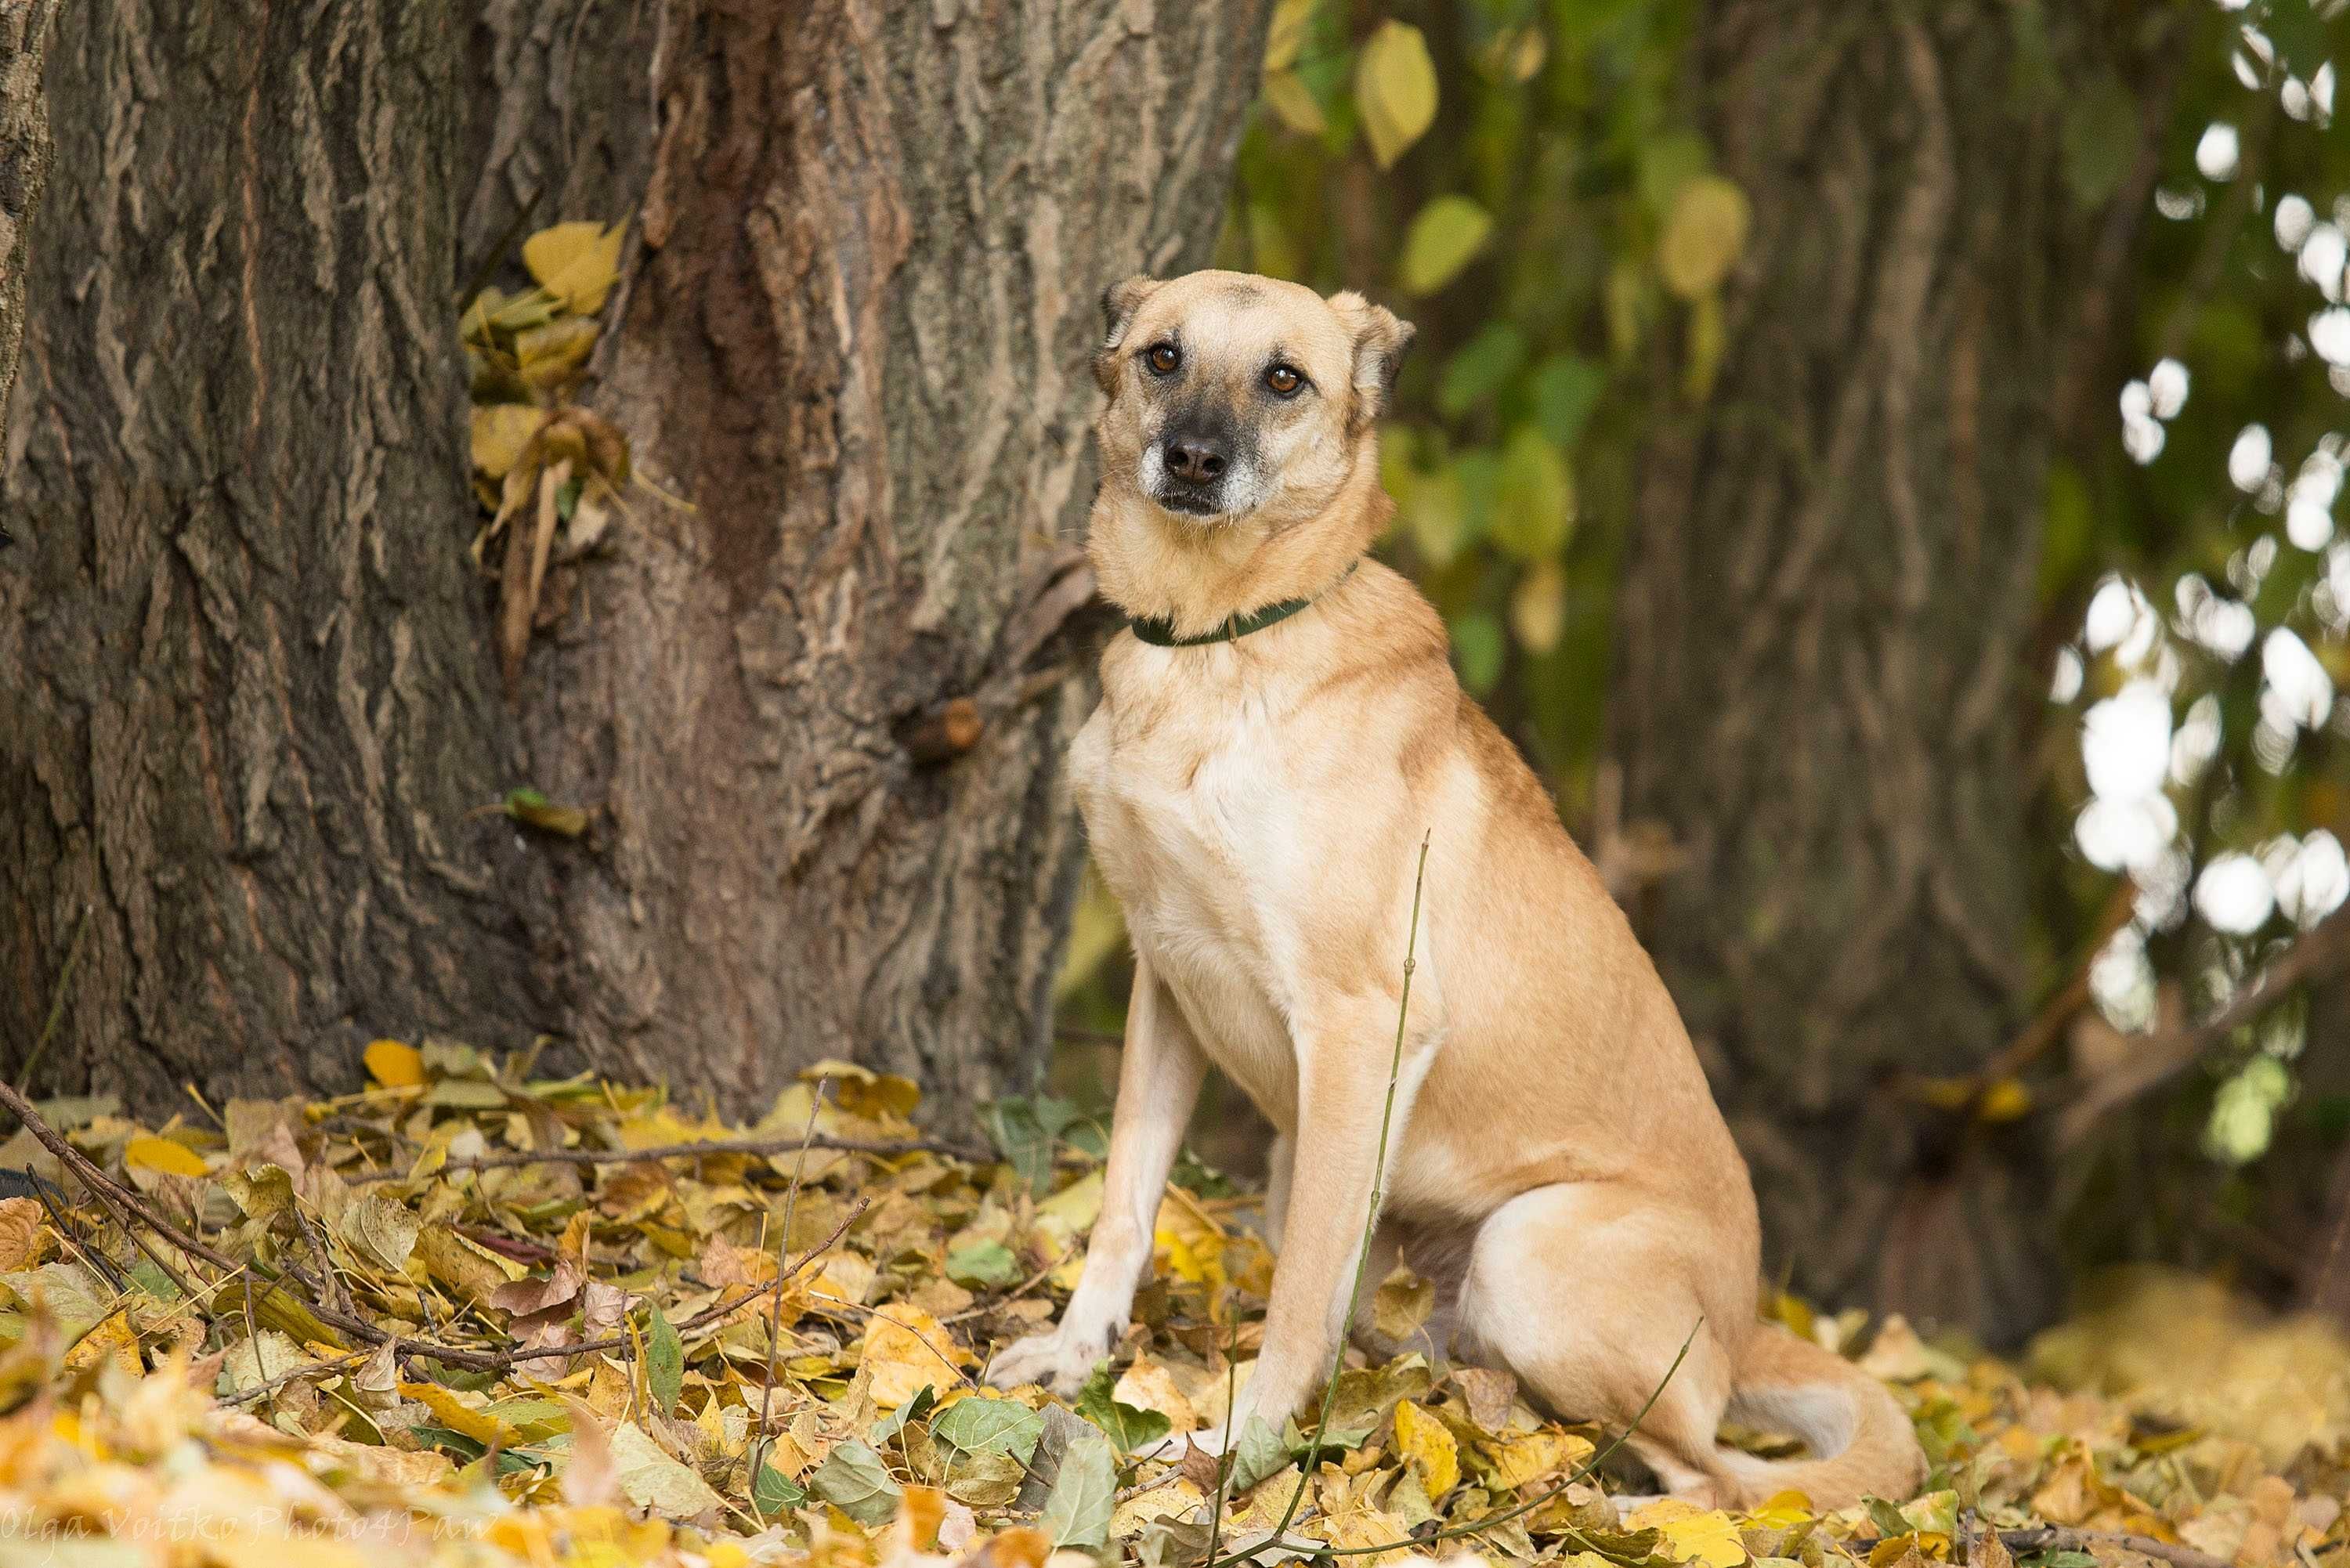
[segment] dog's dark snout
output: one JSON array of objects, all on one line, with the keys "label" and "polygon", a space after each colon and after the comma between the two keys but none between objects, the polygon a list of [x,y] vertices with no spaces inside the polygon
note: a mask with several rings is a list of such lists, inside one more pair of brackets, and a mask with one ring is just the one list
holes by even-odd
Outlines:
[{"label": "dog's dark snout", "polygon": [[1184,433],[1170,437],[1165,442],[1164,452],[1167,470],[1171,476],[1187,483],[1204,484],[1219,479],[1225,472],[1230,458],[1228,445],[1223,441],[1197,434]]}]

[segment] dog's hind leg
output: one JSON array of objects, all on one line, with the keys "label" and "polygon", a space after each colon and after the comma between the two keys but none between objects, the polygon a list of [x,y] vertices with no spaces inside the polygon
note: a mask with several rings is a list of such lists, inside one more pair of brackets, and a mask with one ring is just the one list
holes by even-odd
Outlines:
[{"label": "dog's hind leg", "polygon": [[[1625,1430],[1662,1385],[1627,1444],[1676,1495],[1709,1505],[1735,1499],[1737,1488],[1721,1465],[1715,1436],[1731,1392],[1732,1364],[1721,1333],[1720,1313],[1753,1311],[1752,1299],[1723,1302],[1678,1243],[1674,1217],[1646,1195],[1599,1182],[1539,1188],[1504,1203],[1479,1227],[1462,1291],[1461,1330],[1471,1355],[1506,1366],[1535,1401],[1564,1419],[1595,1419],[1614,1431]],[[1666,1380],[1686,1337],[1688,1353]]]}]

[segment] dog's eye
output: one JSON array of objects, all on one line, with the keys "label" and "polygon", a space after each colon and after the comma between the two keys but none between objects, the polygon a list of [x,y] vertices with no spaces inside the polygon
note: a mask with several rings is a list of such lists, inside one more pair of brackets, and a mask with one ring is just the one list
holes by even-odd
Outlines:
[{"label": "dog's eye", "polygon": [[1267,369],[1264,378],[1265,386],[1277,395],[1286,397],[1294,395],[1305,383],[1305,379],[1299,371],[1286,365],[1277,364]]},{"label": "dog's eye", "polygon": [[1181,364],[1181,353],[1173,344],[1163,342],[1153,346],[1148,351],[1148,363],[1155,373],[1162,376],[1173,373]]}]

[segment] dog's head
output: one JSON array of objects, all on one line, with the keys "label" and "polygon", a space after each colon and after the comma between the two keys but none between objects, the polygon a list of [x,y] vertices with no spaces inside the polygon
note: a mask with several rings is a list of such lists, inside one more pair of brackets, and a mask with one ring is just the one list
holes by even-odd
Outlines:
[{"label": "dog's head", "polygon": [[1096,358],[1096,374],[1110,400],[1098,426],[1106,486],[1118,486],[1170,513],[1209,524],[1253,519],[1279,523],[1311,516],[1328,505],[1371,448],[1373,427],[1413,328],[1354,292],[1322,297],[1303,286],[1243,274],[1206,270],[1163,282],[1138,276],[1113,286],[1105,295],[1106,339]]}]

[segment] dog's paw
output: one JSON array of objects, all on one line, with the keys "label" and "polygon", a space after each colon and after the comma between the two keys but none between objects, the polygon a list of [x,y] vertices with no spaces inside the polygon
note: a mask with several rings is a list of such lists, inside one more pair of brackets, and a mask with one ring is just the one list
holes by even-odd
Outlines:
[{"label": "dog's paw", "polygon": [[1071,1341],[1057,1329],[1024,1337],[993,1357],[985,1370],[985,1381],[997,1388],[1010,1389],[1033,1383],[1065,1397],[1076,1396],[1101,1357],[1098,1351]]}]

